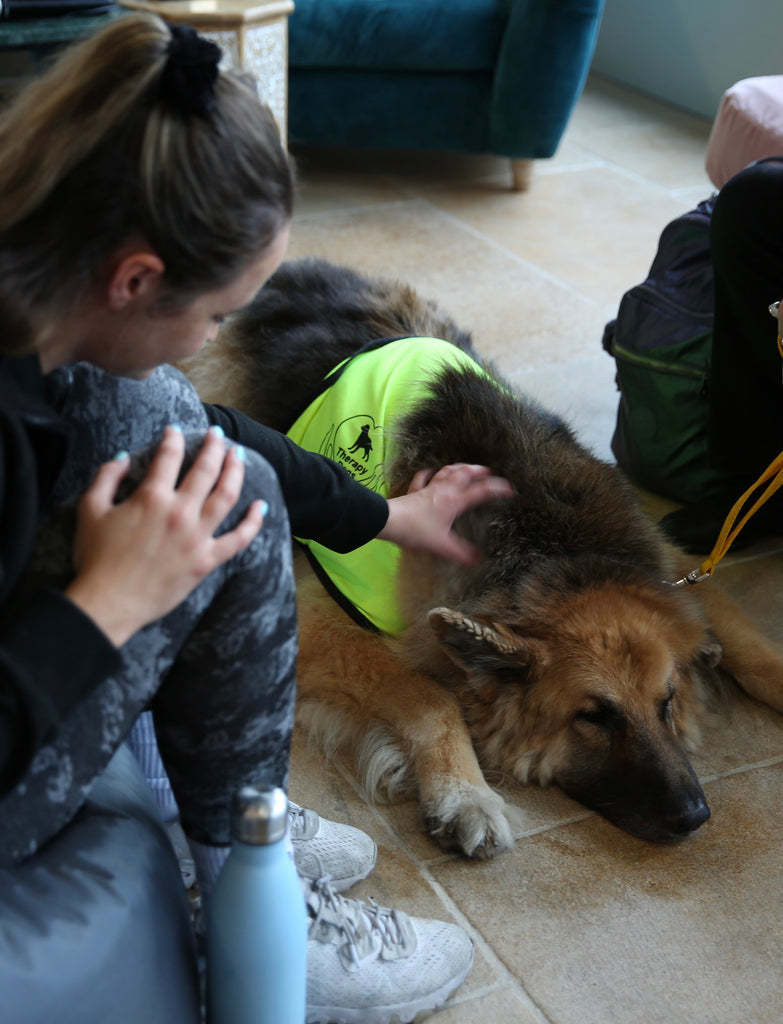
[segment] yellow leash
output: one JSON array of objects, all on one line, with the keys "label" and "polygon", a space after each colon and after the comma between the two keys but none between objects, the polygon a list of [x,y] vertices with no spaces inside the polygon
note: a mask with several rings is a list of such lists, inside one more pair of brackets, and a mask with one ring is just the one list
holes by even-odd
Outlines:
[{"label": "yellow leash", "polygon": [[[783,484],[783,452],[781,452],[757,480],[739,499],[733,506],[725,520],[711,553],[698,567],[671,585],[678,587],[695,584],[709,578],[717,565],[727,553],[736,537],[750,518]],[[763,492],[737,523],[738,517],[754,493],[767,481],[771,481]]]},{"label": "yellow leash", "polygon": [[[783,452],[781,452],[756,481],[738,500],[732,507],[724,522],[712,551],[699,567],[671,585],[677,587],[696,584],[709,578],[713,573],[717,565],[727,553],[735,539],[747,522],[755,513],[783,484]],[[740,519],[741,513],[756,491],[770,480],[767,487]],[[779,328],[777,340],[778,350],[783,360],[783,342]],[[777,302],[770,306],[770,313],[777,316]]]}]

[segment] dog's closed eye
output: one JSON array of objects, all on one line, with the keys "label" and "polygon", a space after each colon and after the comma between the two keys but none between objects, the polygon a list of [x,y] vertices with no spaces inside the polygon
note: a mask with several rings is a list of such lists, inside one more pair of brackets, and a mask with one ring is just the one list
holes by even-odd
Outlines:
[{"label": "dog's closed eye", "polygon": [[609,701],[597,699],[595,704],[591,707],[578,710],[573,717],[575,723],[586,723],[608,731],[618,729],[622,723],[622,716],[617,708]]}]

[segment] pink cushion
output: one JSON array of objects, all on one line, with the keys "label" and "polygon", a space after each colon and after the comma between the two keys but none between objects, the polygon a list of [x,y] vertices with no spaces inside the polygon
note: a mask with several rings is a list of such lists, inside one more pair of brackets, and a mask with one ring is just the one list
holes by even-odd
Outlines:
[{"label": "pink cushion", "polygon": [[706,170],[713,183],[718,189],[731,177],[750,163],[766,156],[783,155],[783,75],[758,77],[741,80],[724,93],[712,129],[707,149]]}]

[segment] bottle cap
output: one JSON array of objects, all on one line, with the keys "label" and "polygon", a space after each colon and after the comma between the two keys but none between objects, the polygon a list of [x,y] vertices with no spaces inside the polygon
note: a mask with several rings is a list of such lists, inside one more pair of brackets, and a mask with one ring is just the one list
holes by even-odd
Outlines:
[{"label": "bottle cap", "polygon": [[232,837],[242,842],[254,845],[264,845],[274,843],[282,839],[286,835],[288,802],[285,792],[279,787],[262,788],[251,786],[244,786],[234,796],[232,804],[231,829]]}]

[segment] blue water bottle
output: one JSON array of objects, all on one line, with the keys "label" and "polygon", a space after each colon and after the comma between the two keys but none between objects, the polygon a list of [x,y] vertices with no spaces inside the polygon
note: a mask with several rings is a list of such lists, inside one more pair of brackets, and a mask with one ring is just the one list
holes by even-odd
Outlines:
[{"label": "blue water bottle", "polygon": [[304,897],[292,857],[285,841],[287,826],[287,798],[280,788],[243,787],[235,796],[232,806],[232,849],[218,879],[207,908],[207,1024],[301,1024],[305,1021],[307,925]]}]

